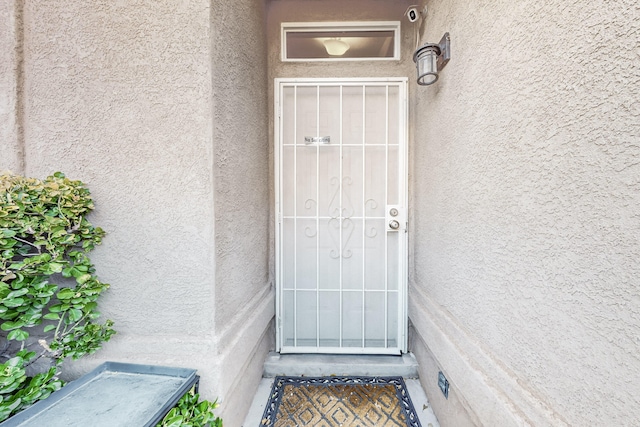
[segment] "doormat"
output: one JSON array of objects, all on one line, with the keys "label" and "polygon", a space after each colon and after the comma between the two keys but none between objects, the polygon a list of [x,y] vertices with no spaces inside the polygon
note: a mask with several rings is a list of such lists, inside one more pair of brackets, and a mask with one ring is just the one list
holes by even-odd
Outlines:
[{"label": "doormat", "polygon": [[421,427],[420,423],[402,377],[276,377],[271,392],[270,397],[264,412],[261,426],[278,427],[318,426],[323,427]]}]

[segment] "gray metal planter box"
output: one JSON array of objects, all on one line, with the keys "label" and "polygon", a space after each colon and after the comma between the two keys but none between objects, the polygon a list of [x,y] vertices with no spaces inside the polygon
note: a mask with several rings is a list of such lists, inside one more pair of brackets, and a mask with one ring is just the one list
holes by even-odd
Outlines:
[{"label": "gray metal planter box", "polygon": [[68,384],[45,400],[39,402],[0,424],[1,427],[69,427],[80,426],[103,427],[137,426],[154,427],[188,390],[198,383],[196,371],[191,369],[106,362],[91,372]]}]

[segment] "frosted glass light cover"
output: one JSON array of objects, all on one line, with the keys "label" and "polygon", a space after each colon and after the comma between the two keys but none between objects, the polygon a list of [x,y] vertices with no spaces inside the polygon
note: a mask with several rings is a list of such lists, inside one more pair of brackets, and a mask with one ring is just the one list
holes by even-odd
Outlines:
[{"label": "frosted glass light cover", "polygon": [[435,83],[438,79],[437,61],[438,51],[437,46],[425,46],[417,51],[414,60],[416,63],[418,76],[417,81],[419,85],[429,85]]},{"label": "frosted glass light cover", "polygon": [[339,39],[328,39],[323,42],[326,49],[327,53],[332,56],[341,56],[345,54],[349,50],[350,46],[349,44]]}]

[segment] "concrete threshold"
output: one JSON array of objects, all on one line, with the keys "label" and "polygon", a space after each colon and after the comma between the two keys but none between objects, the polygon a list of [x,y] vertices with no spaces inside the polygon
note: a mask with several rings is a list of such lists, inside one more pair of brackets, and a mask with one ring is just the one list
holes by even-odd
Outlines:
[{"label": "concrete threshold", "polygon": [[418,364],[413,354],[408,353],[401,356],[385,355],[336,355],[314,354],[282,354],[271,352],[265,362],[263,376],[268,379],[277,376],[305,376],[309,377],[320,376],[400,376],[404,378],[418,378]]}]

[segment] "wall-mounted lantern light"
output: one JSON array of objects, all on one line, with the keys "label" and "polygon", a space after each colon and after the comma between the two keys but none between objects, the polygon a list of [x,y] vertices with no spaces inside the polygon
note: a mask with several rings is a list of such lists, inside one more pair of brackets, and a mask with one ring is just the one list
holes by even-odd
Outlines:
[{"label": "wall-mounted lantern light", "polygon": [[438,74],[450,60],[450,37],[447,31],[438,44],[426,44],[417,49],[414,54],[413,59],[416,64],[417,72],[417,83],[420,85],[430,85],[434,83],[438,80]]}]

